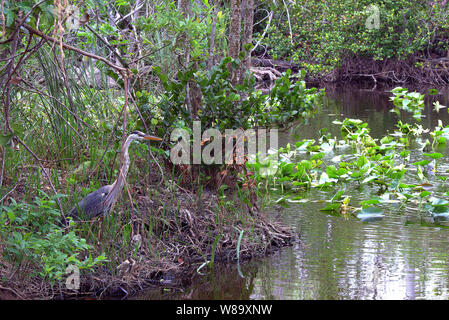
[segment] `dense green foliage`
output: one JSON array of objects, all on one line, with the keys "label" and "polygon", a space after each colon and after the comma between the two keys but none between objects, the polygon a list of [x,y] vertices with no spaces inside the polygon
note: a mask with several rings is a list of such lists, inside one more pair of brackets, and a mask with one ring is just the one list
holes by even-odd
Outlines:
[{"label": "dense green foliage", "polygon": [[[0,140],[3,161],[0,187],[3,205],[0,210],[2,267],[8,268],[8,280],[21,273],[29,274],[34,279],[63,281],[68,264],[89,271],[109,257],[106,265],[112,276],[117,274],[117,265],[131,255],[136,258],[136,250],[132,241],[136,228],[122,203],[118,204],[115,214],[105,220],[106,227],[93,231],[99,225],[78,223],[67,226],[60,225],[61,210],[66,212],[89,193],[103,185],[110,184],[117,176],[122,135],[137,129],[164,137],[164,150],[143,144],[131,145],[131,158],[150,163],[167,161],[169,133],[175,128],[192,128],[192,120],[200,120],[204,130],[211,127],[221,130],[243,128],[266,127],[307,116],[313,112],[323,91],[306,88],[306,84],[288,71],[277,79],[269,96],[255,89],[257,79],[247,70],[242,69],[242,62],[252,45],[246,45],[237,60],[227,56],[227,33],[230,19],[228,4],[221,6],[207,2],[193,3],[189,14],[180,10],[175,2],[166,0],[156,1],[10,1],[1,2],[5,20],[0,20],[2,31],[0,42],[0,80],[4,88],[2,133]],[[147,190],[148,165],[135,169],[132,165],[128,177],[128,197],[135,196],[135,190]],[[152,232],[160,223],[153,217],[146,224],[150,230],[140,231],[149,254],[160,255],[151,243],[163,229]],[[180,179],[161,168],[161,185],[172,187],[167,179]],[[70,197],[40,198],[42,190],[70,194]],[[197,114],[192,113],[191,103],[195,83],[199,93]],[[236,210],[236,205],[224,200],[218,203],[228,210]],[[242,70],[243,77],[236,82],[231,73]],[[239,233],[239,249],[242,242],[243,229]],[[158,159],[153,158],[149,150],[156,151]],[[209,38],[214,31],[214,46]],[[102,232],[106,234],[105,240],[99,240]],[[164,208],[164,212],[173,212],[173,208]]]},{"label": "dense green foliage", "polygon": [[[201,245],[212,246],[212,262],[222,239],[235,244],[238,260],[247,237],[261,241],[243,227],[255,228],[256,187],[269,184],[297,192],[312,188],[337,190],[324,210],[347,210],[351,201],[338,189],[348,184],[373,185],[405,202],[419,200],[446,214],[447,203],[419,187],[432,172],[437,173],[441,154],[431,149],[446,144],[449,128],[441,123],[430,134],[419,159],[410,160],[409,141],[426,131],[420,125],[398,122],[395,135],[376,140],[371,137],[368,125],[361,120],[347,118],[340,122],[342,140],[334,139],[323,129],[319,141],[303,140],[278,150],[279,160],[242,166],[199,166],[182,171],[168,164],[171,131],[177,128],[192,130],[194,120],[200,121],[202,130],[213,128],[220,130],[282,127],[294,122],[307,120],[317,110],[324,91],[308,87],[305,81],[307,74],[329,74],[349,59],[356,57],[377,60],[406,59],[412,55],[421,55],[427,59],[444,57],[449,47],[448,7],[417,1],[394,0],[378,1],[335,1],[257,2],[254,11],[257,20],[262,12],[273,11],[274,18],[255,22],[253,43],[242,43],[239,55],[231,57],[230,20],[244,15],[233,13],[229,2],[192,1],[187,8],[180,8],[181,1],[29,0],[3,0],[0,18],[0,76],[2,120],[0,139],[1,164],[0,175],[0,236],[1,268],[9,274],[1,280],[7,282],[20,272],[51,283],[62,280],[69,265],[90,271],[103,262],[110,276],[119,276],[118,266],[129,258],[142,259],[141,251],[159,261],[165,259],[165,244],[161,240],[193,223],[192,213],[180,207],[175,191],[191,189],[186,198],[203,212],[204,175],[208,186],[223,176],[216,186],[217,204],[218,220],[232,221],[236,239],[222,237],[222,229],[207,230],[216,235],[214,242],[206,239]],[[106,227],[84,223],[60,224],[61,215],[89,193],[114,181],[118,172],[122,139],[135,129],[164,137],[160,145],[131,144],[132,161],[123,197],[105,221]],[[275,59],[290,59],[303,68],[296,75],[286,68],[284,73],[268,68],[253,68],[247,65],[253,45],[260,40],[261,45],[252,55],[267,52]],[[391,99],[396,113],[411,112],[420,120],[424,104],[423,95],[401,87],[393,90]],[[361,214],[382,216],[373,206],[382,201],[374,197],[364,201]],[[327,151],[340,147],[352,148],[351,159],[340,155],[326,162]],[[235,191],[250,214],[245,217],[228,191]],[[172,197],[159,207],[150,198],[168,194]],[[404,182],[404,176],[415,169],[418,182]],[[160,181],[154,185],[149,171],[155,169]],[[260,38],[268,20],[272,23],[265,38]],[[258,173],[271,164],[272,170],[269,176]],[[183,265],[172,250],[168,259]],[[205,253],[197,252],[205,261],[202,266],[211,262]],[[422,68],[426,63],[416,60],[415,68]],[[189,180],[192,184],[181,187],[182,180]],[[176,229],[166,215],[174,216]],[[212,227],[223,226],[210,218]],[[436,101],[435,110],[446,108]],[[147,216],[139,211],[143,202]],[[308,155],[298,160],[296,152]],[[100,241],[100,232],[105,232],[105,241]],[[256,89],[265,85],[268,93]],[[375,26],[378,8],[379,28]],[[195,244],[190,251],[200,251]],[[71,194],[61,198],[60,193]]]},{"label": "dense green foliage", "polygon": [[191,81],[195,81],[201,89],[202,97],[202,108],[198,113],[202,128],[215,128],[223,132],[225,129],[250,128],[271,126],[275,124],[282,124],[299,117],[307,118],[315,110],[319,97],[324,94],[324,90],[319,91],[315,88],[307,89],[304,81],[291,76],[290,69],[274,82],[274,86],[268,95],[262,95],[261,90],[254,90],[255,78],[247,74],[241,84],[232,85],[228,65],[237,67],[240,63],[227,57],[209,71],[203,71],[189,70],[185,72],[178,72],[176,79],[171,80],[163,73],[159,67],[155,69],[166,91],[161,97],[159,105],[161,109],[162,132],[166,132],[171,128],[175,128],[181,123],[191,129],[193,117],[185,105],[186,95],[184,86]]},{"label": "dense green foliage", "polygon": [[[267,45],[275,59],[291,59],[305,67],[312,73],[328,72],[340,66],[343,60],[356,56],[372,58],[376,60],[382,60],[390,58],[405,59],[411,55],[435,53],[439,56],[446,56],[449,48],[449,23],[447,6],[442,8],[439,2],[397,0],[379,1],[364,0],[360,1],[339,0],[329,1],[295,1],[289,8],[289,16],[285,13],[285,8],[280,7],[274,9],[276,14],[266,39],[262,42]],[[378,29],[372,20],[375,16],[378,11],[379,25]],[[290,18],[291,34],[290,33],[288,17]]]},{"label": "dense green foliage", "polygon": [[93,249],[85,240],[77,235],[74,230],[67,232],[60,226],[61,214],[55,207],[55,198],[50,199],[46,198],[35,198],[34,204],[18,203],[13,200],[9,206],[0,206],[0,237],[4,243],[3,255],[16,264],[19,269],[30,264],[35,265],[39,275],[52,281],[61,280],[66,273],[66,268],[70,265],[79,269],[90,269],[106,260],[104,254],[94,258],[90,255],[82,260],[78,256]]}]

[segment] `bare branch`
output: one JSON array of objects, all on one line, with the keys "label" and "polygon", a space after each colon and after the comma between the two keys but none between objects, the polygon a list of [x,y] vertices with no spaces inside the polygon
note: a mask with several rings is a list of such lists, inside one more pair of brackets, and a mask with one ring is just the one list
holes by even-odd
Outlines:
[{"label": "bare branch", "polygon": [[[65,43],[62,43],[62,47],[65,49],[73,51],[84,56],[90,57],[90,58],[101,61],[108,65],[110,67],[119,72],[123,75],[127,75],[131,72],[126,68],[117,65],[103,57],[87,52],[73,46],[69,45]],[[59,40],[47,35],[40,31],[35,29],[30,26],[24,23],[24,27],[30,32],[48,41],[55,43],[59,43]]]}]

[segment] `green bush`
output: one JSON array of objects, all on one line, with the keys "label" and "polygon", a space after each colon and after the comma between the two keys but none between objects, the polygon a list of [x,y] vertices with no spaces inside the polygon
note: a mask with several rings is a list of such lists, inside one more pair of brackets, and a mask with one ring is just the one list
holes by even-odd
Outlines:
[{"label": "green bush", "polygon": [[290,69],[276,80],[269,95],[262,95],[261,90],[254,90],[256,79],[247,73],[241,84],[232,84],[228,67],[230,65],[234,68],[239,66],[239,62],[227,57],[209,71],[191,70],[184,72],[178,72],[176,79],[171,80],[156,66],[155,71],[166,91],[161,97],[159,105],[161,109],[161,119],[165,132],[174,127],[183,126],[192,127],[192,116],[186,105],[186,84],[193,81],[199,86],[202,96],[202,107],[198,113],[202,128],[215,128],[221,131],[240,128],[244,130],[257,127],[268,127],[274,124],[282,124],[295,118],[306,117],[314,110],[316,99],[324,94],[322,90],[318,92],[316,88],[307,89],[304,80],[291,76]]},{"label": "green bush", "polygon": [[166,92],[161,97],[159,105],[161,108],[161,117],[165,131],[169,128],[175,127],[181,122],[186,124],[191,127],[193,118],[189,110],[186,105],[186,87],[189,82],[194,82],[199,86],[202,96],[202,106],[198,113],[199,119],[203,128],[215,128],[219,130],[240,128],[245,129],[259,124],[258,117],[262,112],[261,111],[265,99],[258,90],[254,90],[255,83],[255,79],[247,75],[242,82],[242,84],[232,85],[228,63],[235,67],[239,66],[239,61],[234,61],[231,57],[226,57],[209,71],[190,69],[184,72],[178,72],[176,79],[169,79],[158,66],[154,70],[159,77]]},{"label": "green bush", "polygon": [[291,70],[287,70],[282,76],[275,80],[274,86],[270,92],[267,102],[269,112],[264,113],[264,116],[266,123],[274,123],[283,124],[288,121],[293,120],[296,118],[306,118],[310,116],[312,112],[316,110],[315,106],[318,98],[324,95],[324,88],[319,91],[315,88],[308,89],[304,80],[305,73],[302,69],[300,79],[291,76]]},{"label": "green bush", "polygon": [[18,203],[12,199],[10,206],[0,206],[0,238],[3,245],[3,256],[19,268],[31,264],[34,270],[38,270],[34,275],[38,275],[51,281],[60,280],[69,265],[73,265],[80,269],[90,269],[106,260],[104,254],[94,258],[89,254],[85,259],[79,259],[81,254],[88,254],[92,247],[86,243],[85,239],[79,237],[74,230],[67,231],[58,223],[61,219],[60,213],[55,207],[55,197],[49,198],[35,198],[34,204]]}]

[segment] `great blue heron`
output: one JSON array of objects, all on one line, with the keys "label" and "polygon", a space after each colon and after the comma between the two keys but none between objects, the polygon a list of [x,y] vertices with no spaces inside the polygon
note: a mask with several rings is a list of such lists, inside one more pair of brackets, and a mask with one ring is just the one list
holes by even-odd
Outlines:
[{"label": "great blue heron", "polygon": [[75,220],[84,215],[86,218],[91,219],[98,216],[107,214],[115,203],[125,183],[126,176],[129,168],[130,162],[128,150],[131,142],[135,140],[141,142],[146,140],[153,141],[161,141],[162,139],[157,137],[145,134],[139,131],[133,131],[127,138],[122,148],[120,160],[121,165],[119,171],[117,179],[110,185],[103,186],[89,194],[70,210],[67,216],[72,216]]}]

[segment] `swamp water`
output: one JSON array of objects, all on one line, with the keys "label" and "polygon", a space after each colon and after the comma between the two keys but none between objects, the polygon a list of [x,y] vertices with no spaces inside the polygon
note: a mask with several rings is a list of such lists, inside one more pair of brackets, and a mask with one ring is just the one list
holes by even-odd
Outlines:
[{"label": "swamp water", "polygon": [[[336,193],[336,187],[328,191],[312,190],[300,194],[310,202],[301,203],[288,203],[288,208],[272,207],[272,213],[298,233],[299,239],[290,247],[286,247],[267,257],[241,264],[239,270],[236,264],[216,266],[215,271],[207,274],[197,274],[187,280],[182,288],[147,290],[140,293],[132,299],[359,299],[449,299],[449,223],[431,221],[419,215],[417,206],[408,202],[403,208],[397,203],[380,204],[385,216],[382,220],[362,223],[353,216],[345,217],[320,211],[326,204],[318,200],[328,200]],[[331,122],[347,118],[356,118],[368,122],[372,138],[380,138],[393,130],[399,116],[389,110],[394,106],[389,100],[391,93],[387,91],[374,91],[350,88],[327,88],[324,106],[308,123],[294,126],[282,133],[280,147],[307,138],[318,139],[320,128],[325,128],[340,140],[340,126]],[[440,91],[440,95],[426,99],[426,106],[421,123],[424,127],[434,131],[440,118],[444,126],[449,124],[448,108],[442,109],[437,113],[432,110],[432,101],[439,100],[442,105],[449,106],[449,90]],[[374,186],[351,186],[345,189],[345,195],[351,196],[351,206],[359,206],[358,201],[369,199],[380,190]],[[444,183],[435,181],[435,196],[445,199],[449,181]],[[445,156],[439,160],[439,171],[449,170],[448,148],[437,150]],[[422,160],[421,151],[411,149],[412,155]],[[406,116],[402,120],[413,122],[412,117]]]}]

